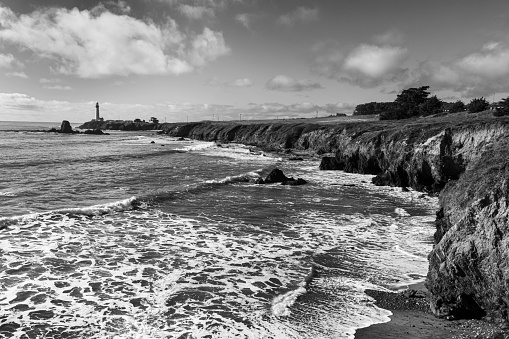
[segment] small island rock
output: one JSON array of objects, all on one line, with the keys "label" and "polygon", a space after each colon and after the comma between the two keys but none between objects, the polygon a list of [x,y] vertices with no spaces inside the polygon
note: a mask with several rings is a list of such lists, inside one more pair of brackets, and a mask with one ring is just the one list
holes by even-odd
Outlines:
[{"label": "small island rock", "polygon": [[61,124],[60,133],[73,133],[72,127],[71,126],[68,120],[63,120]]}]

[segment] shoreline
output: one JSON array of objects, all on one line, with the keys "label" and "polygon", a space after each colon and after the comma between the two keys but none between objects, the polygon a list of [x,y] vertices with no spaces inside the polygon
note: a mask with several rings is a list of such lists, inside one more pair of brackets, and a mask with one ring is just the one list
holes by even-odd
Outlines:
[{"label": "shoreline", "polygon": [[395,293],[372,290],[365,290],[366,294],[375,299],[375,306],[391,311],[390,322],[370,325],[356,330],[354,339],[385,339],[394,338],[417,339],[436,339],[440,338],[455,339],[509,339],[509,326],[505,324],[499,324],[491,323],[484,319],[479,320],[469,319],[448,320],[435,317],[430,311],[428,297],[429,293],[422,282],[413,285],[409,285],[407,290]]}]

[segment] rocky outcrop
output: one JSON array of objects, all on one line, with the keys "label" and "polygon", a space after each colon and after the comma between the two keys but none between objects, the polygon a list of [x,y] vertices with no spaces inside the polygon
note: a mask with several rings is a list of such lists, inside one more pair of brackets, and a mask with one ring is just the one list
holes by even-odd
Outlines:
[{"label": "rocky outcrop", "polygon": [[98,121],[92,120],[81,125],[77,128],[83,129],[98,130],[96,129],[107,130],[135,131],[146,130],[161,130],[165,124],[158,123],[142,122],[138,122],[118,120],[112,120]]},{"label": "rocky outcrop", "polygon": [[435,245],[429,256],[429,272],[426,283],[431,295],[431,309],[439,317],[481,317],[486,314],[498,319],[509,320],[509,155],[509,119],[477,114],[465,114],[433,118],[429,117],[404,121],[357,122],[337,124],[307,124],[297,121],[289,123],[232,124],[216,123],[171,124],[164,127],[168,135],[220,142],[234,142],[257,146],[269,150],[285,151],[289,149],[308,150],[325,155],[319,167],[324,170],[341,170],[375,175],[373,182],[378,185],[409,187],[432,194],[440,194],[441,209],[437,214]]},{"label": "rocky outcrop", "polygon": [[286,176],[280,169],[276,168],[275,168],[267,175],[265,179],[259,178],[255,180],[256,185],[257,184],[264,184],[281,183],[282,185],[295,186],[299,185],[303,185],[307,183],[307,181],[301,178],[295,179],[292,177],[286,177]]},{"label": "rocky outcrop", "polygon": [[63,120],[61,124],[60,131],[60,133],[73,133],[72,127],[71,126],[68,120]]},{"label": "rocky outcrop", "polygon": [[293,178],[289,178],[284,175],[284,174],[280,169],[276,168],[275,168],[268,174],[264,181],[264,183],[268,184],[275,183],[281,183],[289,180],[293,180]]},{"label": "rocky outcrop", "polygon": [[468,166],[465,172],[458,180],[447,185],[440,196],[441,209],[437,215],[437,230],[435,236],[436,244],[429,256],[430,267],[427,280],[427,287],[431,293],[431,307],[436,315],[446,317],[480,317],[486,314],[496,318],[509,320],[509,154],[509,134],[502,134],[487,145],[476,161]]},{"label": "rocky outcrop", "polygon": [[84,134],[101,135],[109,135],[109,133],[105,133],[101,130],[99,129],[96,129],[92,130],[87,130],[82,133]]}]

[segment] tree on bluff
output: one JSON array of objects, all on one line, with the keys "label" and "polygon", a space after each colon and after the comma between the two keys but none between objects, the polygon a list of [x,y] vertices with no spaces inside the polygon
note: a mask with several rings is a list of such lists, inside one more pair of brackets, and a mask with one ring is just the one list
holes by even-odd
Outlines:
[{"label": "tree on bluff", "polygon": [[462,112],[466,110],[466,105],[460,100],[457,101],[453,103],[452,103],[449,109],[449,113],[455,113]]},{"label": "tree on bluff", "polygon": [[425,103],[430,93],[428,92],[429,86],[422,86],[418,88],[411,88],[403,90],[397,97],[395,101],[396,106],[383,113],[379,116],[381,120],[398,119],[403,119],[418,116],[421,114],[421,105]]},{"label": "tree on bluff", "polygon": [[483,97],[479,98],[475,98],[470,101],[468,105],[467,103],[467,108],[470,113],[474,113],[483,111],[488,109],[489,107],[489,102]]},{"label": "tree on bluff", "polygon": [[441,112],[444,102],[439,99],[435,96],[433,96],[427,99],[421,104],[419,106],[420,115],[425,116],[436,114]]}]

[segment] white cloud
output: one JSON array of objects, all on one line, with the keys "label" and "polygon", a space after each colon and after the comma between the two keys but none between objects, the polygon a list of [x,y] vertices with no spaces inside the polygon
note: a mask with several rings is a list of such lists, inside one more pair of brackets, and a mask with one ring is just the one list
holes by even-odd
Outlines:
[{"label": "white cloud", "polygon": [[462,58],[456,62],[457,67],[467,74],[480,77],[480,78],[488,80],[494,80],[502,78],[507,78],[509,75],[509,48],[508,48],[500,43],[495,42],[491,42],[484,45],[479,52],[473,53]]},{"label": "white cloud", "polygon": [[60,79],[54,78],[50,79],[46,78],[40,78],[39,81],[39,83],[44,84],[51,84],[60,83],[63,81]]},{"label": "white cloud", "polygon": [[408,70],[402,66],[408,55],[408,51],[405,47],[384,45],[380,46],[368,44],[362,44],[348,51],[343,50],[333,44],[322,44],[315,46],[314,51],[317,55],[312,65],[312,70],[316,73],[343,82],[345,82],[365,88],[372,88],[386,83],[403,81],[407,76]]},{"label": "white cloud", "polygon": [[398,69],[407,56],[407,49],[399,47],[385,46],[380,47],[373,45],[362,44],[349,53],[344,62],[344,68],[348,71],[358,72],[368,77],[375,79],[380,78]]},{"label": "white cloud", "polygon": [[280,16],[278,20],[279,24],[289,27],[291,27],[299,23],[307,23],[312,22],[318,20],[318,8],[313,8],[299,7],[291,12]]},{"label": "white cloud", "polygon": [[292,91],[296,92],[301,91],[306,91],[315,89],[319,89],[323,88],[319,83],[307,79],[297,80],[294,79],[285,75],[277,75],[269,80],[266,84],[266,88],[271,90],[288,91]]},{"label": "white cloud", "polygon": [[252,16],[251,14],[243,13],[242,14],[238,14],[235,16],[235,20],[242,24],[244,26],[248,29],[250,29],[251,22],[252,18]]},{"label": "white cloud", "polygon": [[226,44],[224,40],[223,36],[221,32],[215,32],[206,27],[203,32],[203,33],[195,37],[192,43],[192,50],[190,54],[190,59],[192,63],[198,66],[204,66],[208,62],[214,60],[219,57],[225,55],[229,54],[231,50]]},{"label": "white cloud", "polygon": [[249,87],[253,85],[253,81],[251,79],[247,78],[238,78],[231,82],[231,86],[236,87]]},{"label": "white cloud", "polygon": [[192,6],[185,4],[183,4],[179,6],[179,11],[184,15],[191,19],[195,19],[196,20],[201,19],[205,17],[214,17],[215,15],[214,11],[212,8],[208,8],[203,6]]},{"label": "white cloud", "polygon": [[49,90],[58,90],[65,91],[72,90],[72,87],[68,86],[56,85],[46,85],[42,87]]},{"label": "white cloud", "polygon": [[93,11],[73,9],[69,10],[62,8],[43,9],[26,15],[16,15],[9,9],[0,5],[0,40],[34,51],[34,54],[51,60],[55,64],[52,68],[56,73],[74,75],[84,78],[95,78],[116,75],[145,74],[180,74],[193,71],[197,67],[202,67],[211,61],[231,51],[224,41],[222,33],[213,31],[206,27],[200,35],[180,31],[175,21],[169,19],[163,24],[158,25],[150,21],[142,21],[126,15],[117,15],[107,11],[100,11],[96,15]]},{"label": "white cloud", "polygon": [[476,51],[457,59],[442,63],[427,61],[420,64],[413,74],[411,85],[428,85],[435,89],[441,90],[446,89],[462,93],[463,97],[473,97],[488,96],[494,93],[505,93],[509,92],[509,47],[501,42],[489,42]]},{"label": "white cloud", "polygon": [[0,67],[5,68],[11,68],[14,63],[15,60],[13,55],[11,54],[0,54]]},{"label": "white cloud", "polygon": [[23,72],[9,72],[11,73],[7,73],[6,76],[11,77],[16,77],[26,79],[28,79],[28,76]]},{"label": "white cloud", "polygon": [[217,86],[238,87],[249,87],[253,85],[254,84],[252,80],[248,78],[237,78],[230,81],[223,81],[219,78],[217,77],[213,77],[206,82],[206,85],[213,86]]}]

